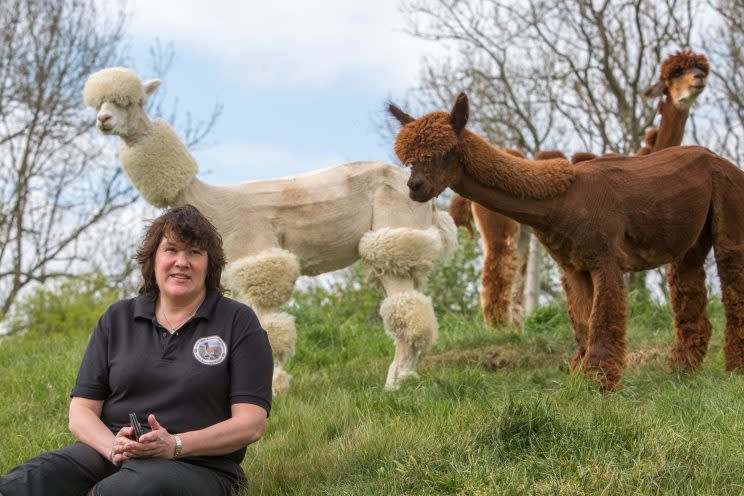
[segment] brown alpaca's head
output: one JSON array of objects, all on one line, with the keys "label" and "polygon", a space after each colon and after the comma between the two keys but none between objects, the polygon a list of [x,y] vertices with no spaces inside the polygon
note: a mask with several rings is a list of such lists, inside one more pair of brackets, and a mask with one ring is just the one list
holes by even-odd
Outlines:
[{"label": "brown alpaca's head", "polygon": [[681,109],[689,109],[705,88],[709,71],[709,64],[705,56],[687,50],[678,52],[668,57],[662,62],[659,81],[644,91],[643,95],[648,98],[652,98],[664,95],[677,107]]},{"label": "brown alpaca's head", "polygon": [[389,113],[400,122],[402,127],[396,138],[394,147],[396,155],[403,164],[411,167],[411,175],[408,182],[410,198],[416,201],[425,202],[439,195],[447,188],[459,180],[462,170],[459,159],[458,140],[468,120],[469,108],[467,96],[463,92],[458,96],[451,112],[432,112],[416,120],[391,103],[388,107]]}]

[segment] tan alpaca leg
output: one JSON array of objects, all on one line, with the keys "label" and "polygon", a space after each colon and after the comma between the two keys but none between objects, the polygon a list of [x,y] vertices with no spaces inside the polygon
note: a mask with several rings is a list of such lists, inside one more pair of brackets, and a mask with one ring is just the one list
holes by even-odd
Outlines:
[{"label": "tan alpaca leg", "polygon": [[262,326],[267,332],[272,349],[274,361],[273,389],[276,394],[288,388],[291,377],[283,368],[285,363],[294,353],[296,341],[296,330],[293,316],[279,311],[280,306],[288,301],[293,291],[295,282],[300,273],[299,263],[296,256],[284,249],[272,248],[263,251],[254,256],[242,258],[230,263],[226,269],[224,283],[232,292],[232,296],[250,305],[256,312]]},{"label": "tan alpaca leg", "polygon": [[411,278],[416,288],[422,287],[434,263],[443,255],[445,248],[439,228],[433,226],[427,229],[401,228],[391,228],[385,227],[367,232],[361,239],[359,245],[360,256],[372,277],[381,280],[383,275],[404,279]]},{"label": "tan alpaca leg", "polygon": [[415,289],[423,285],[424,280],[435,260],[441,256],[443,249],[441,233],[435,226],[425,230],[406,228],[383,228],[366,233],[360,241],[359,251],[367,269],[382,285],[386,295],[380,310],[386,332],[395,340],[396,346],[395,356],[389,370],[385,386],[388,390],[397,388],[402,380],[415,375],[415,370],[420,354],[436,340],[437,324],[430,299]]},{"label": "tan alpaca leg", "polygon": [[519,226],[517,222],[490,210],[476,203],[472,203],[473,215],[481,235],[481,239],[483,250],[483,268],[481,276],[482,289],[480,296],[482,310],[485,322],[491,325],[505,324],[511,322],[512,283],[516,267],[515,258],[515,239]]},{"label": "tan alpaca leg", "polygon": [[408,378],[417,377],[416,368],[421,353],[430,347],[436,340],[438,333],[437,323],[430,298],[415,290],[411,279],[402,279],[391,276],[382,276],[382,282],[387,295],[380,308],[380,312],[385,330],[395,341],[396,346],[394,359],[389,368],[385,388],[390,390],[397,389],[402,381]]},{"label": "tan alpaca leg", "polygon": [[562,279],[562,284],[566,294],[568,314],[574,331],[577,343],[577,352],[570,364],[572,373],[575,373],[581,364],[586,352],[588,330],[593,298],[593,290],[591,277],[589,273],[585,271],[577,271],[573,272],[564,272]]},{"label": "tan alpaca leg", "polygon": [[694,371],[699,368],[705,355],[712,332],[712,327],[707,315],[707,290],[705,284],[704,260],[712,245],[709,233],[699,239],[697,243],[680,261],[670,264],[667,274],[667,278],[669,285],[669,298],[674,314],[675,342],[668,359],[668,365],[671,370],[686,371]]},{"label": "tan alpaca leg", "polygon": [[602,389],[619,389],[625,357],[626,296],[625,298],[622,272],[618,267],[609,266],[600,270],[592,271],[591,276],[593,288],[593,301],[587,338],[587,347],[583,364],[585,373],[596,381]]}]

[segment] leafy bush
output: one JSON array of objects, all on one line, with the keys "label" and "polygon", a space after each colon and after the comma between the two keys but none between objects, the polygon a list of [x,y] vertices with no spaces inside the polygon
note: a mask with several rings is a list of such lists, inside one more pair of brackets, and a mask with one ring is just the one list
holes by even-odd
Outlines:
[{"label": "leafy bush", "polygon": [[557,329],[561,329],[570,328],[570,324],[565,303],[554,301],[548,304],[538,307],[530,314],[525,318],[525,329],[529,332],[552,332]]},{"label": "leafy bush", "polygon": [[[362,263],[357,263],[348,269],[339,272],[322,282],[313,282],[295,293],[292,305],[302,312],[333,311],[335,316],[341,320],[354,319],[359,322],[369,322],[378,318],[378,308],[382,299],[382,291],[374,284],[370,283]],[[480,311],[479,290],[478,286],[481,267],[481,250],[477,239],[469,240],[465,229],[459,229],[459,245],[454,254],[449,258],[436,264],[430,274],[424,292],[432,298],[434,308],[437,315],[451,313],[461,315],[477,315]]]},{"label": "leafy bush", "polygon": [[377,287],[370,283],[363,267],[359,262],[350,267],[334,274],[329,278],[313,281],[304,288],[295,292],[290,305],[293,309],[292,314],[304,314],[313,319],[320,312],[325,316],[331,311],[335,321],[346,321],[351,319],[357,322],[369,322],[378,319],[378,310],[382,297],[381,293]]},{"label": "leafy bush", "polygon": [[650,292],[644,288],[634,289],[628,294],[628,319],[629,325],[649,330],[664,329],[671,329],[673,325],[672,314],[670,306],[653,298]]},{"label": "leafy bush", "polygon": [[451,257],[436,264],[428,279],[427,292],[432,298],[435,311],[439,316],[448,313],[463,315],[472,315],[480,313],[479,286],[479,279],[482,268],[482,252],[478,238],[469,239],[464,229],[458,229],[458,236],[459,246]]},{"label": "leafy bush", "polygon": [[92,329],[105,309],[119,297],[118,291],[108,286],[105,275],[98,271],[81,276],[67,279],[61,283],[47,287],[39,287],[17,302],[14,312],[8,318],[7,328],[10,334],[45,335],[55,333],[71,334],[82,328]]}]

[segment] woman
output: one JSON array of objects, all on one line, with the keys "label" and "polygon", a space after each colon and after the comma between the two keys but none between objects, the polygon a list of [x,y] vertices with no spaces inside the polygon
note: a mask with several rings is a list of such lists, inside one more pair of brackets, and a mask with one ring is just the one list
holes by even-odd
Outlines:
[{"label": "woman", "polygon": [[[99,495],[229,495],[246,480],[240,465],[248,445],[260,439],[271,405],[272,356],[267,337],[251,308],[223,296],[220,278],[225,262],[221,239],[212,224],[191,205],[170,209],[150,224],[136,257],[144,280],[138,297],[117,302],[105,311],[91,337],[70,397],[69,428],[79,442],[59,450],[37,456],[0,478],[1,496],[29,495]],[[136,439],[128,414],[135,413],[142,426],[142,435]]]}]

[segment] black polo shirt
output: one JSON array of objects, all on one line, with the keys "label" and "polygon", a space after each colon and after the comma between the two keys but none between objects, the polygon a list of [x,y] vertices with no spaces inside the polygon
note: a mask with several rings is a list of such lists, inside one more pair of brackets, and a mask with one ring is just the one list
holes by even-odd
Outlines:
[{"label": "black polo shirt", "polygon": [[[119,301],[109,307],[101,317],[90,339],[71,396],[104,401],[101,418],[114,434],[128,423],[128,412],[137,414],[145,432],[150,431],[146,415],[153,413],[163,427],[173,434],[205,428],[230,418],[232,403],[252,403],[270,411],[273,361],[267,334],[261,327],[255,314],[248,306],[221,295],[216,291],[208,291],[206,297],[193,317],[173,334],[168,333],[155,319],[155,300],[150,296],[143,294],[131,299]],[[246,454],[244,448],[226,455],[203,457],[188,457],[183,460],[233,473]]]}]

